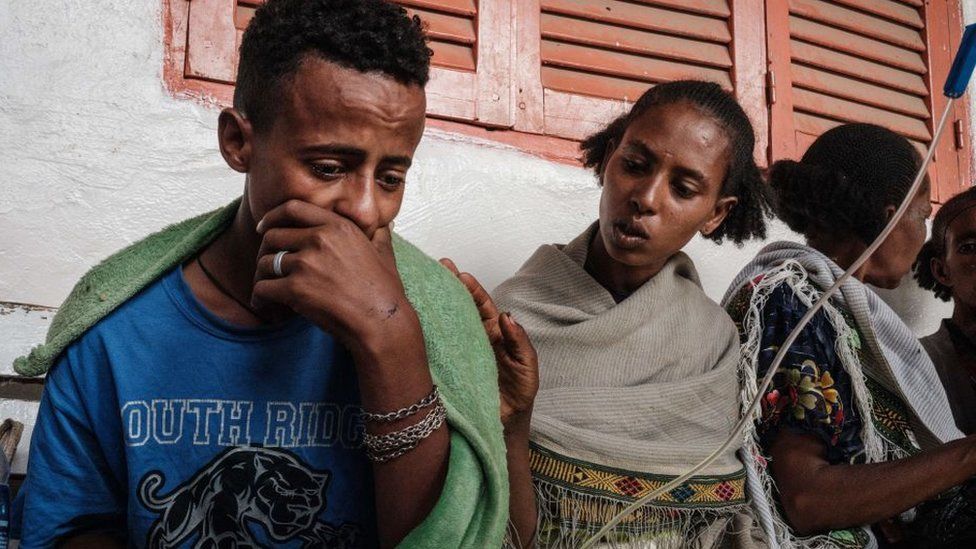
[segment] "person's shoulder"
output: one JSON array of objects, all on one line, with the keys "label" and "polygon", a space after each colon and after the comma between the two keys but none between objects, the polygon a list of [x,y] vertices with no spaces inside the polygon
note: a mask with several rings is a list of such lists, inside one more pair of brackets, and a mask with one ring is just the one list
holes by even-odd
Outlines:
[{"label": "person's shoulder", "polygon": [[736,334],[736,327],[728,312],[718,303],[707,294],[701,284],[697,270],[693,260],[683,252],[679,252],[672,260],[676,272],[675,283],[681,287],[679,294],[684,302],[676,305],[681,309],[682,313],[688,321],[702,328],[709,326],[708,330],[714,333],[721,328],[732,334]]},{"label": "person's shoulder", "polygon": [[115,347],[132,344],[132,336],[134,332],[152,332],[148,326],[160,320],[160,308],[169,302],[166,288],[167,278],[173,275],[174,271],[168,273],[152,282],[139,292],[96,322],[69,345],[61,356],[70,356],[80,363],[78,367],[86,367],[91,364],[99,364],[105,362]]},{"label": "person's shoulder", "polygon": [[565,246],[556,244],[546,244],[538,247],[526,261],[511,276],[500,283],[492,293],[493,299],[517,299],[523,293],[545,288],[551,290],[554,282],[549,279],[551,274],[560,270],[565,270],[566,266],[571,264],[573,260],[563,253]]},{"label": "person's shoulder", "polygon": [[797,264],[777,267],[752,277],[740,285],[738,289],[726,298],[725,309],[737,324],[745,323],[751,310],[758,310],[760,316],[766,319],[775,318],[779,321],[801,315],[809,308],[796,289],[783,277],[777,276],[787,270],[792,271],[792,274],[803,277],[802,267]]},{"label": "person's shoulder", "polygon": [[927,336],[920,338],[920,342],[926,352],[938,368],[945,359],[939,357],[955,356],[955,351],[949,331],[944,320],[937,331]]},{"label": "person's shoulder", "polygon": [[798,298],[798,293],[791,281],[808,281],[809,274],[800,263],[792,261],[786,261],[751,278],[741,286],[738,293],[753,297],[761,295],[762,308],[777,307],[785,302],[794,303]]},{"label": "person's shoulder", "polygon": [[227,206],[171,225],[144,238],[111,255],[89,270],[75,285],[52,319],[45,343],[34,348],[28,355],[15,360],[14,369],[21,375],[32,376],[44,374],[68,346],[91,329],[94,324],[103,319],[174,266],[180,263],[218,235],[231,220],[239,204],[239,199]]},{"label": "person's shoulder", "polygon": [[182,266],[177,265],[149,283],[135,294],[96,322],[85,334],[113,333],[122,329],[158,320],[158,314],[161,306],[172,304],[169,287],[173,284],[173,277],[179,277]]}]

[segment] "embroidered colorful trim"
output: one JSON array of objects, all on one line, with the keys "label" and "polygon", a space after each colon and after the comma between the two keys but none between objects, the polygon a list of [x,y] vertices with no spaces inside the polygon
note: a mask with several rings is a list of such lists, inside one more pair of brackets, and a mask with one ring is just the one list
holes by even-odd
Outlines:
[{"label": "embroidered colorful trim", "polygon": [[[530,444],[530,466],[534,477],[576,492],[616,499],[623,502],[631,502],[643,496],[671,480],[673,476],[630,472],[589,463],[558,454],[535,444]],[[694,477],[691,482],[686,483],[655,499],[653,503],[670,507],[705,508],[718,508],[736,506],[746,503],[745,482],[745,469],[729,475],[710,477]]]},{"label": "embroidered colorful trim", "polygon": [[920,452],[913,430],[909,421],[909,414],[906,405],[893,394],[869,376],[866,376],[867,387],[872,396],[872,414],[875,427],[883,438],[900,449],[908,456],[914,455]]},{"label": "embroidered colorful trim", "polygon": [[853,332],[858,338],[856,345],[859,360],[864,367],[866,384],[872,398],[872,419],[875,427],[883,439],[896,446],[904,453],[909,456],[915,455],[921,451],[909,420],[910,416],[907,405],[895,394],[890,391],[880,383],[866,373],[870,370],[867,366],[872,357],[860,343],[864,339],[854,319],[845,311],[843,315],[846,323],[853,328]]}]

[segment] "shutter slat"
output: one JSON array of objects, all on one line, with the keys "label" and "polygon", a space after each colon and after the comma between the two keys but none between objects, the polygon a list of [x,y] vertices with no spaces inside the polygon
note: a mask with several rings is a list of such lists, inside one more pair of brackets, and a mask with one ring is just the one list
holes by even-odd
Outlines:
[{"label": "shutter slat", "polygon": [[795,110],[807,112],[848,122],[860,122],[878,124],[909,137],[925,141],[930,140],[931,136],[925,121],[894,113],[859,103],[836,98],[799,88],[794,88],[793,95]]},{"label": "shutter slat", "polygon": [[791,34],[795,37],[810,43],[818,44],[833,50],[845,52],[858,57],[862,57],[907,70],[920,74],[926,74],[927,70],[925,62],[918,52],[901,48],[840,29],[791,15],[790,24]]},{"label": "shutter slat", "polygon": [[925,97],[928,93],[927,87],[922,77],[918,75],[848,55],[836,52],[817,46],[796,40],[791,40],[792,59],[803,63],[853,77],[872,82]]},{"label": "shutter slat", "polygon": [[634,0],[643,4],[659,6],[724,18],[730,17],[731,13],[727,0]]},{"label": "shutter slat", "polygon": [[424,23],[428,24],[427,33],[431,39],[445,41],[470,46],[474,44],[477,36],[474,20],[467,18],[421,10],[409,9],[409,13],[418,15]]},{"label": "shutter slat", "polygon": [[804,132],[798,131],[794,133],[797,145],[797,150],[801,155],[816,141],[817,135],[812,135]]},{"label": "shutter slat", "polygon": [[722,45],[627,28],[614,27],[603,24],[548,13],[541,16],[542,37],[546,38],[638,54],[643,54],[683,61],[688,61],[727,69],[732,67],[732,62],[728,48]]},{"label": "shutter slat", "polygon": [[794,64],[792,68],[792,74],[794,85],[811,90],[872,105],[883,109],[887,109],[923,119],[927,119],[929,115],[928,107],[924,99],[913,95],[892,90],[801,65]]},{"label": "shutter slat", "polygon": [[596,75],[554,67],[544,66],[542,70],[542,78],[546,88],[575,94],[623,100],[633,102],[652,86],[645,82],[626,79],[603,75]]},{"label": "shutter slat", "polygon": [[427,44],[433,52],[432,62],[440,66],[470,71],[474,71],[476,67],[476,62],[474,52],[471,47],[440,41],[432,40]]},{"label": "shutter slat", "polygon": [[795,115],[796,131],[818,136],[835,127],[843,123],[838,121],[798,112]]},{"label": "shutter slat", "polygon": [[256,7],[249,5],[242,1],[239,1],[236,7],[234,18],[235,27],[240,30],[244,30],[250,22],[254,15]]},{"label": "shutter slat", "polygon": [[915,8],[890,0],[834,0],[838,3],[867,12],[919,29],[924,28],[924,23],[919,11]]},{"label": "shutter slat", "polygon": [[[817,136],[841,124],[839,121],[828,119],[805,113],[797,112],[794,117],[795,126],[797,131],[797,138],[798,142],[802,139],[806,144],[798,149],[801,155]],[[927,148],[927,144],[910,138],[907,140],[924,156]]]},{"label": "shutter slat", "polygon": [[477,13],[477,9],[475,0],[396,0],[396,3],[408,7],[431,10],[469,17],[474,17]]},{"label": "shutter slat", "polygon": [[729,26],[726,20],[679,12],[650,6],[634,4],[616,0],[541,0],[540,4],[544,13],[562,14],[613,25],[663,32],[669,34],[726,44],[732,42]]},{"label": "shutter slat", "polygon": [[819,0],[790,0],[790,9],[791,13],[822,22],[829,25],[886,41],[890,43],[918,51],[925,51],[924,41],[917,30],[856,11]]},{"label": "shutter slat", "polygon": [[542,42],[541,53],[543,65],[555,66],[649,82],[659,82],[690,78],[704,79],[718,83],[726,89],[733,88],[729,72],[711,68],[684,64],[648,57],[550,41],[546,40]]},{"label": "shutter slat", "polygon": [[477,29],[476,25],[477,7],[474,0],[398,0],[396,3],[407,8],[409,14],[419,16],[424,25],[429,39],[428,45],[433,52],[431,64],[435,66],[474,72],[477,66]]}]

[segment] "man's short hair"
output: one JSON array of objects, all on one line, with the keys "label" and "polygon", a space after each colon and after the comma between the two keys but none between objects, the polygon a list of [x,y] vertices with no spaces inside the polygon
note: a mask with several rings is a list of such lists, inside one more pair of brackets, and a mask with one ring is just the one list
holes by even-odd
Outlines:
[{"label": "man's short hair", "polygon": [[429,78],[429,65],[432,52],[427,46],[425,34],[419,16],[410,17],[404,8],[383,0],[269,0],[258,9],[243,35],[233,107],[243,112],[258,132],[271,127],[282,92],[296,72],[303,59],[312,56],[363,72],[380,72],[405,85],[425,86]]}]

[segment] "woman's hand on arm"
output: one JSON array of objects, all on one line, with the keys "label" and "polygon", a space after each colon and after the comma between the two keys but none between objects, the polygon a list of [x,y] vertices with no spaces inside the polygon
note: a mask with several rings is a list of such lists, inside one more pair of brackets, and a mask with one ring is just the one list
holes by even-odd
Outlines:
[{"label": "woman's hand on arm", "polygon": [[829,464],[824,443],[815,436],[783,429],[768,447],[771,471],[776,483],[787,518],[797,534],[808,535],[832,530],[872,524],[894,517],[911,508],[976,475],[976,437],[967,437],[908,458],[873,464]]},{"label": "woman's hand on arm", "polygon": [[495,355],[498,370],[501,407],[500,414],[505,433],[510,484],[510,502],[511,538],[517,547],[530,547],[535,533],[537,512],[529,464],[529,431],[534,400],[539,386],[538,358],[526,332],[508,313],[500,313],[489,294],[472,274],[460,272],[451,260],[442,258],[441,263],[459,278],[471,295],[477,307]]}]

